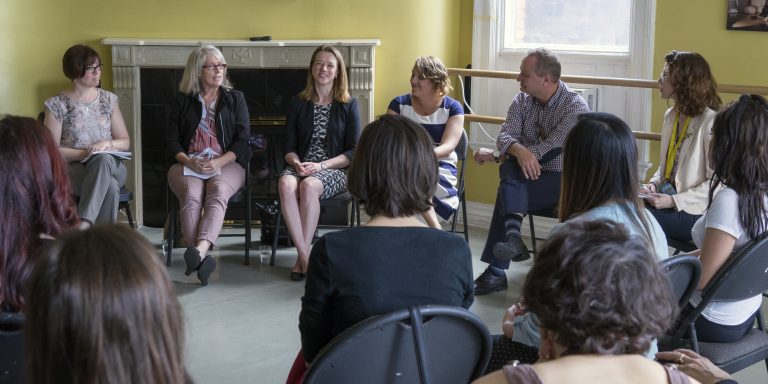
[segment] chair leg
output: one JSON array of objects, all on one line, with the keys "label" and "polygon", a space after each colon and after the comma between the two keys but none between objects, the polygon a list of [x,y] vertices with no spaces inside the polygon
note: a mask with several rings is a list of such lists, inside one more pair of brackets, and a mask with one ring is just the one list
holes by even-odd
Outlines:
[{"label": "chair leg", "polygon": [[125,210],[128,221],[129,224],[131,228],[135,229],[136,227],[134,224],[131,211],[130,204],[129,202],[122,202],[124,203],[120,203],[120,204]]},{"label": "chair leg", "polygon": [[174,241],[176,234],[175,232],[177,216],[177,209],[176,204],[171,204],[169,211],[169,223],[167,244],[166,255],[166,264],[169,268],[171,265],[171,258],[174,246]]},{"label": "chair leg", "polygon": [[349,228],[350,228],[354,227],[355,219],[355,199],[353,199],[352,202],[350,209],[350,215],[349,224]]},{"label": "chair leg", "polygon": [[699,344],[697,338],[696,330],[695,328],[695,324],[692,322],[690,325],[690,338],[692,350],[697,353],[699,353]]},{"label": "chair leg", "polygon": [[534,224],[533,215],[529,215],[529,224],[530,228],[531,236],[532,251],[534,256],[537,255],[536,238]]},{"label": "chair leg", "polygon": [[356,198],[354,202],[354,207],[356,214],[356,226],[358,226],[358,228],[361,224],[361,220],[360,205]]},{"label": "chair leg", "polygon": [[270,261],[270,266],[275,266],[275,258],[278,241],[279,235],[279,229],[281,225],[282,217],[279,205],[276,215],[274,234],[273,237],[271,254]]},{"label": "chair leg", "polygon": [[251,222],[252,218],[250,193],[248,190],[246,193],[246,215],[244,224],[245,238],[245,243],[244,247],[245,249],[244,264],[249,266],[250,262],[250,251],[252,239],[251,236]]},{"label": "chair leg", "polygon": [[467,213],[466,201],[466,197],[463,191],[462,193],[461,200],[462,212],[462,216],[464,229],[464,233],[465,241],[469,244]]}]

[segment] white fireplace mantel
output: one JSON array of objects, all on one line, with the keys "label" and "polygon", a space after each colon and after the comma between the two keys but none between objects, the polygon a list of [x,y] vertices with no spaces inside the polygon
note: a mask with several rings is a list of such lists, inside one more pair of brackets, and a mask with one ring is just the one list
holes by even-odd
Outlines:
[{"label": "white fireplace mantel", "polygon": [[132,141],[133,161],[129,168],[128,187],[133,190],[136,202],[133,206],[137,225],[143,225],[143,199],[141,166],[142,162],[141,149],[141,109],[140,68],[183,68],[191,51],[196,47],[202,45],[214,45],[222,51],[230,69],[243,68],[307,68],[312,52],[320,45],[327,44],[335,46],[341,53],[347,65],[349,73],[349,91],[351,96],[357,99],[363,126],[373,120],[375,47],[380,45],[380,40],[376,39],[275,40],[265,41],[231,40],[112,38],[103,38],[101,43],[112,47],[112,69],[113,92],[118,96],[121,109]]}]

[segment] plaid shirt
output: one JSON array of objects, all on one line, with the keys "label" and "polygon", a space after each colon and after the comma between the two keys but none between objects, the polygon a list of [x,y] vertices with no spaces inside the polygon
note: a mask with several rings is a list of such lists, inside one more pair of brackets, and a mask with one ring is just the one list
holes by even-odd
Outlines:
[{"label": "plaid shirt", "polygon": [[[518,142],[532,152],[539,159],[553,148],[562,148],[569,131],[575,126],[578,114],[590,112],[586,102],[575,92],[570,89],[564,82],[560,81],[557,90],[546,105],[542,105],[536,98],[521,92],[514,98],[509,108],[506,120],[502,126],[497,141],[497,146],[501,154],[505,154],[511,145]],[[554,159],[542,165],[542,170],[562,172],[563,168],[563,157],[562,153]]]}]

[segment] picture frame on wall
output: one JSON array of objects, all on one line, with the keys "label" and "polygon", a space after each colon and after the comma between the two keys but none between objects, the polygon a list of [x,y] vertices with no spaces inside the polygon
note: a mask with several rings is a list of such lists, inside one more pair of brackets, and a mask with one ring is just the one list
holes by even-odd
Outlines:
[{"label": "picture frame on wall", "polygon": [[726,27],[729,30],[756,31],[768,32],[768,0],[727,0],[727,10],[728,8]]}]

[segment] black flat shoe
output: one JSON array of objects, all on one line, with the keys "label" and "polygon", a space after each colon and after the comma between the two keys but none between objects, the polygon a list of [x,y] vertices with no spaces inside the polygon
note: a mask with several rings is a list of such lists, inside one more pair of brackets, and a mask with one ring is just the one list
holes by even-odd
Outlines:
[{"label": "black flat shoe", "polygon": [[190,247],[186,249],[184,254],[184,258],[186,265],[185,275],[188,276],[193,272],[199,268],[201,263],[200,256],[199,252],[196,247]]},{"label": "black flat shoe", "polygon": [[290,279],[294,281],[300,281],[304,280],[305,276],[305,273],[303,273],[291,271],[290,274]]},{"label": "black flat shoe", "polygon": [[203,287],[208,285],[208,280],[210,276],[216,267],[216,261],[212,256],[208,255],[202,261],[199,266],[197,270],[197,277],[201,282]]},{"label": "black flat shoe", "polygon": [[495,243],[492,249],[492,253],[495,258],[504,261],[509,260],[515,262],[525,261],[530,258],[530,253],[520,237],[513,235],[508,235],[504,242]]},{"label": "black flat shoe", "polygon": [[497,276],[491,271],[489,266],[474,282],[474,296],[486,295],[494,292],[506,290],[508,287],[507,278],[506,274],[501,276]]}]

